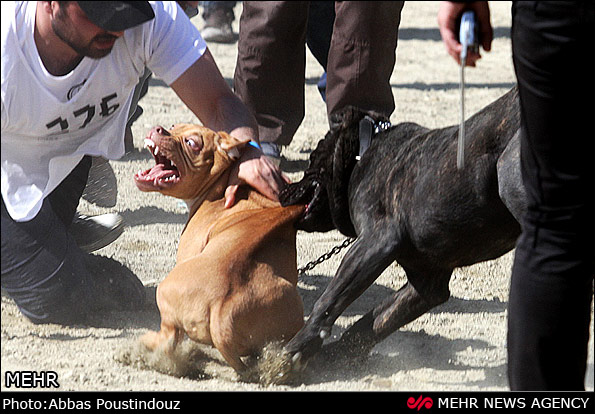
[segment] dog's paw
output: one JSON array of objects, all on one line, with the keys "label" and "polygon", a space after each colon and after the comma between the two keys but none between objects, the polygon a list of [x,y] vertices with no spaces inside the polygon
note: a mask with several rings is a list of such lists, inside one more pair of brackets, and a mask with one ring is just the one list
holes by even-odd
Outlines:
[{"label": "dog's paw", "polygon": [[193,379],[207,379],[208,377],[204,370],[208,357],[201,346],[191,341],[183,341],[173,352],[166,352],[161,348],[153,350],[148,347],[142,340],[137,340],[127,344],[119,350],[114,356],[114,360],[122,364],[141,370],[156,371],[168,375],[181,378],[183,377]]},{"label": "dog's paw", "polygon": [[258,356],[249,364],[249,368],[245,371],[239,374],[241,380],[247,382],[258,383],[264,386],[277,385],[292,385],[297,379],[297,373],[290,354],[283,348],[283,344],[277,342],[266,345]]}]

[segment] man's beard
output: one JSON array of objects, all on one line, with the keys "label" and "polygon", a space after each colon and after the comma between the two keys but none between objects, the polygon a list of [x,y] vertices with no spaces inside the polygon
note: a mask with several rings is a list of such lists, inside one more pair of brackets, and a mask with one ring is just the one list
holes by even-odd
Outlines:
[{"label": "man's beard", "polygon": [[111,52],[112,48],[99,49],[92,46],[95,41],[115,40],[118,38],[110,34],[101,34],[93,38],[88,44],[84,45],[79,42],[78,43],[72,39],[72,31],[64,28],[71,27],[73,26],[66,24],[63,18],[53,19],[51,23],[52,28],[57,37],[61,39],[65,43],[80,55],[83,56],[95,59],[99,59],[105,57]]}]

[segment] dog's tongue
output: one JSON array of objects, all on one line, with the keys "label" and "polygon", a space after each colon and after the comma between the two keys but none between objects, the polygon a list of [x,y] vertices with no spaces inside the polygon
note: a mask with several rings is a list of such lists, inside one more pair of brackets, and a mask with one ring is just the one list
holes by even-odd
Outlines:
[{"label": "dog's tongue", "polygon": [[144,171],[139,171],[134,177],[137,187],[142,191],[159,191],[165,187],[168,187],[179,182],[179,173],[177,169],[172,169],[163,164],[158,164],[151,169]]},{"label": "dog's tongue", "polygon": [[177,170],[170,169],[166,169],[165,165],[160,163],[156,165],[152,168],[148,170],[143,174],[143,178],[152,180],[159,179],[163,179],[169,176],[177,175]]}]

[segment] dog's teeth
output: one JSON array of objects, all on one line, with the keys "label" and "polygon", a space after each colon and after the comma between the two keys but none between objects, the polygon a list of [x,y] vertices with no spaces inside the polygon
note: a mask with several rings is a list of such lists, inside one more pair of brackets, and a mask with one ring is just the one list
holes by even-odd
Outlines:
[{"label": "dog's teeth", "polygon": [[177,167],[173,160],[171,162],[170,160],[172,167],[176,167],[177,169]]},{"label": "dog's teeth", "polygon": [[158,155],[159,151],[159,147],[157,146],[155,146],[153,154],[156,156]]},{"label": "dog's teeth", "polygon": [[144,148],[152,148],[154,146],[154,142],[151,140],[147,138],[145,138],[144,143]]}]

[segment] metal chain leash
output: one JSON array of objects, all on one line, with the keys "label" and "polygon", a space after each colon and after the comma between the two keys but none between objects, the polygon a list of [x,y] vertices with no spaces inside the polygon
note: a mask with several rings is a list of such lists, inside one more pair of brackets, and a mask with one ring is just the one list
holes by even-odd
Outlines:
[{"label": "metal chain leash", "polygon": [[347,238],[341,244],[334,247],[328,252],[322,255],[315,260],[311,261],[304,266],[298,269],[298,274],[301,275],[308,271],[313,269],[320,264],[329,259],[354,242],[357,238]]}]

